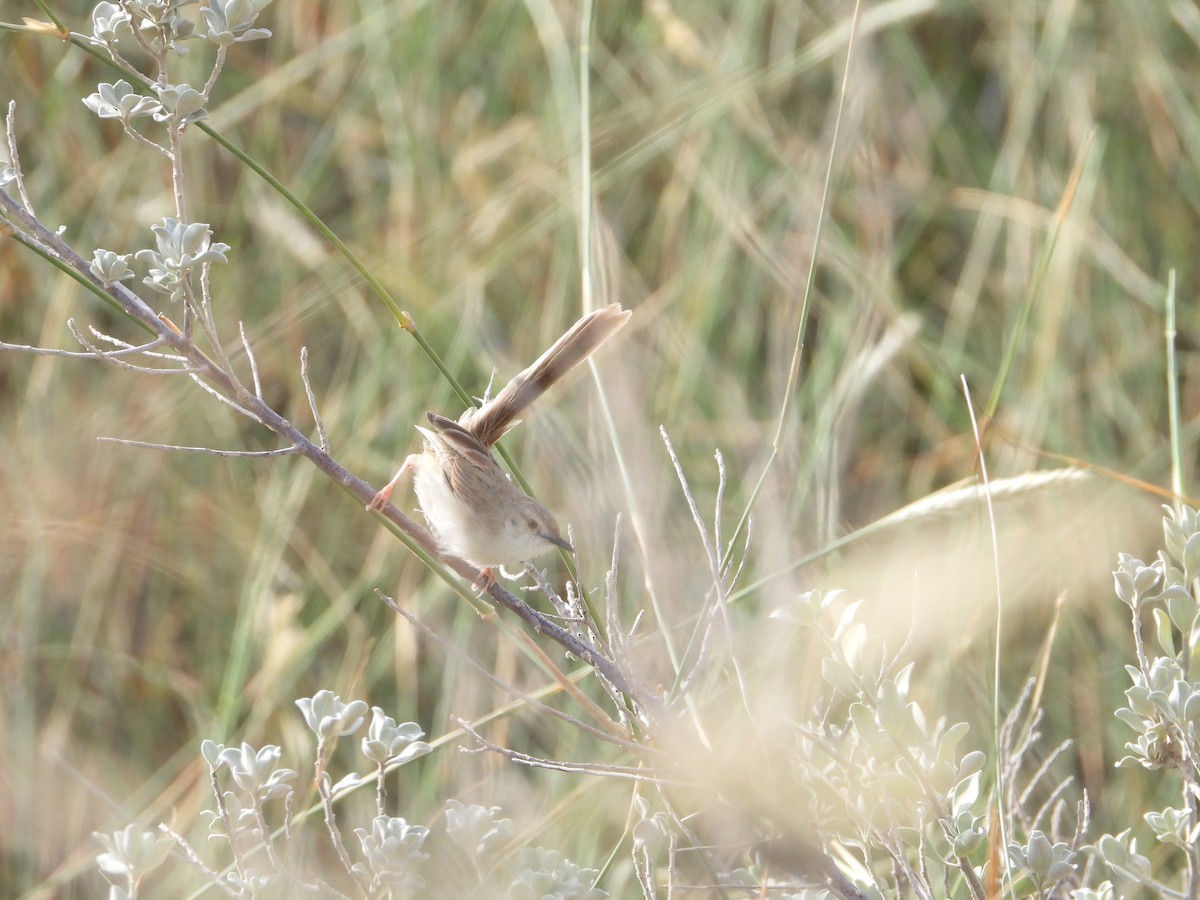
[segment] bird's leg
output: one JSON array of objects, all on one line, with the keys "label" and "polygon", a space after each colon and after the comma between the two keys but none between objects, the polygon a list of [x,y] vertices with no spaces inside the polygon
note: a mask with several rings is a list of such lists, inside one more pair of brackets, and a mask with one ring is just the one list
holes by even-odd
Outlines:
[{"label": "bird's leg", "polygon": [[485,567],[480,570],[480,578],[473,585],[479,589],[481,595],[487,593],[496,583],[497,579],[491,567]]},{"label": "bird's leg", "polygon": [[365,506],[369,510],[376,510],[380,511],[387,505],[396,486],[407,471],[415,467],[417,454],[412,454],[407,457],[404,463],[388,484],[375,494],[371,501]]}]

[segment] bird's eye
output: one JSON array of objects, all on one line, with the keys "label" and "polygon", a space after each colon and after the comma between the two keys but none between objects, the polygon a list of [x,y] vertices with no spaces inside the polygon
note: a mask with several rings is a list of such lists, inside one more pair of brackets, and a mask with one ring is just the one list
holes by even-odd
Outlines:
[{"label": "bird's eye", "polygon": [[527,527],[532,531],[538,531],[538,524],[535,519],[529,518],[526,522]]}]

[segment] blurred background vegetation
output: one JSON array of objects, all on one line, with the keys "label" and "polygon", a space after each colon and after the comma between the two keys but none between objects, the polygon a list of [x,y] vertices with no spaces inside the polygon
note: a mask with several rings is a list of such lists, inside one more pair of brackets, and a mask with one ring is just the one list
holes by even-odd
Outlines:
[{"label": "blurred background vegetation", "polygon": [[[959,375],[965,374],[979,408],[996,384],[1009,343],[1020,337],[986,448],[993,478],[1062,465],[1053,453],[1168,487],[1164,304],[1168,269],[1177,270],[1186,485],[1193,469],[1200,187],[1200,14],[1191,2],[1119,0],[871,0],[851,63],[798,385],[755,515],[738,615],[751,625],[800,589],[844,587],[867,599],[882,629],[910,631],[924,708],[976,722],[971,745],[987,750],[994,598],[987,530],[978,508],[792,567],[843,535],[978,470]],[[3,730],[0,740],[0,880],[31,896],[96,896],[91,831],[168,818],[187,831],[206,798],[200,739],[278,743],[303,775],[307,742],[293,700],[327,687],[445,735],[449,716],[479,717],[512,699],[398,621],[371,593],[378,586],[506,679],[531,690],[545,682],[509,637],[485,625],[348,497],[301,459],[225,460],[96,443],[98,435],[233,449],[272,449],[275,438],[177,379],[150,379],[92,363],[0,353],[0,624]],[[726,536],[769,458],[793,352],[831,151],[852,3],[653,1],[597,3],[590,53],[597,299],[635,309],[631,325],[599,359],[617,428],[606,433],[586,376],[561,390],[506,442],[542,500],[574,528],[585,584],[601,585],[620,512],[621,594],[626,623],[655,595],[684,639],[707,588],[707,567],[657,430],[669,432],[705,511],[714,508],[717,448],[727,461]],[[576,65],[580,4],[290,0],[266,8],[272,39],[234,47],[210,109],[212,125],[263,163],[322,216],[383,281],[470,391],[515,374],[581,313],[579,234],[580,115]],[[214,277],[218,319],[231,345],[241,320],[256,351],[267,400],[304,428],[312,423],[297,371],[303,345],[335,457],[376,485],[414,448],[413,424],[426,408],[457,415],[461,407],[418,348],[344,262],[277,194],[195,130],[186,141],[192,215],[234,248]],[[1110,594],[1115,552],[1154,553],[1158,499],[1105,473],[1069,491],[1014,499],[1000,513],[1006,627],[1002,695],[1010,699],[1046,652],[1047,746],[1072,735],[1079,743],[1058,765],[1092,793],[1100,829],[1134,825],[1154,786],[1111,768],[1127,735],[1115,718],[1131,646],[1126,610]],[[87,257],[95,246],[126,253],[151,244],[149,225],[173,213],[165,166],[80,102],[114,73],[58,40],[12,31],[0,34],[0,96],[14,102],[21,160],[35,209]],[[598,867],[621,836],[628,791],[445,749],[404,770],[400,815],[426,822],[449,796],[502,807],[536,840]],[[136,341],[129,324],[12,241],[0,241],[0,341],[73,348],[67,318]],[[574,731],[520,712],[491,724],[490,739],[537,755],[587,759],[596,753]],[[648,684],[672,677],[660,643],[644,646]],[[74,31],[90,31],[88,2],[55,4]],[[8,0],[0,19],[42,18],[33,2]],[[1040,283],[1034,271],[1057,221],[1053,259]],[[608,887],[619,897],[633,886],[619,864]],[[1028,329],[1014,328],[1030,291],[1035,291]],[[618,476],[614,444],[629,464],[632,490]]]}]

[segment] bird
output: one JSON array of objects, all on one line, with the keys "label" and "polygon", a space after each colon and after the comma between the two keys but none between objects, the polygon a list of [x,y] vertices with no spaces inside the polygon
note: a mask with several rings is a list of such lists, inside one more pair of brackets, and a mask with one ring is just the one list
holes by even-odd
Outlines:
[{"label": "bird", "polygon": [[492,447],[509,430],[521,421],[519,416],[546,391],[625,325],[633,312],[613,304],[583,316],[542,355],[481,407],[467,409],[457,421],[433,412],[425,413],[429,427],[416,426],[424,441],[421,452],[409,455],[392,480],[367,503],[368,510],[383,510],[402,477],[411,470],[418,503],[441,552],[464,559],[481,571],[480,588],[489,589],[495,582],[494,569],[506,563],[532,559],[557,547],[573,554],[552,513],[509,478],[492,455]]}]

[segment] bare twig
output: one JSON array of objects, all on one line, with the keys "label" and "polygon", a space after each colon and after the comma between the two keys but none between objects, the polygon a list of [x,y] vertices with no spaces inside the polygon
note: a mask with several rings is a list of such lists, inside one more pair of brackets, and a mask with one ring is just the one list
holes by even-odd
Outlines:
[{"label": "bare twig", "polygon": [[[118,352],[135,353],[144,353],[152,359],[158,359],[186,366],[187,360],[175,353],[152,353],[152,348],[162,346],[162,338],[158,338],[147,344],[139,344],[122,341],[121,338],[106,334],[94,325],[88,325],[88,329],[96,340],[112,344],[117,350],[104,350],[104,353],[118,355]],[[67,325],[72,326],[75,319],[67,319]]]},{"label": "bare twig", "polygon": [[293,455],[300,452],[300,448],[295,446],[267,451],[250,451],[224,450],[212,448],[165,444],[148,442],[104,436],[98,436],[97,441],[154,450],[210,455],[225,458],[267,458],[280,456]]},{"label": "bare twig", "polygon": [[[729,653],[729,661],[738,685],[739,694],[747,714],[750,727],[754,728],[754,717],[749,708],[749,699],[745,681],[734,643],[733,627],[728,612],[728,592],[721,568],[721,561],[714,542],[710,539],[681,463],[675,452],[665,428],[660,426],[660,433],[678,477],[682,490],[701,540],[705,555],[709,563],[714,592],[713,607],[720,616]],[[719,480],[718,497],[723,496],[725,476],[724,462],[717,454]],[[698,656],[697,669],[700,660]]]},{"label": "bare twig", "polygon": [[[628,634],[621,629],[618,613],[618,593],[616,581],[620,557],[619,552],[621,519],[619,513],[614,528],[613,550],[609,567],[605,579],[605,615],[607,626],[608,654],[624,671],[633,671],[632,658],[629,648],[628,636],[636,629],[642,613],[639,612]],[[601,682],[612,699],[618,711],[619,719],[624,727],[629,728],[628,717],[616,687],[601,675]]]},{"label": "bare twig", "polygon": [[[586,613],[577,608],[578,604],[573,604],[564,600],[549,582],[544,571],[533,565],[531,561],[525,560],[524,571],[533,581],[537,589],[550,600],[559,618],[570,631],[581,639],[588,639],[584,632],[584,627],[587,623]],[[593,644],[603,652],[603,645],[593,639]],[[569,543],[574,535],[568,534]]]},{"label": "bare twig", "polygon": [[257,399],[247,392],[237,383],[237,389],[238,401],[223,393],[207,382],[198,374],[194,374],[191,379],[203,390],[220,402],[230,407],[240,414],[260,424],[266,425],[262,418],[248,407],[239,401],[246,399]]},{"label": "bare twig", "polygon": [[[78,355],[96,359],[106,362],[115,367],[144,374],[155,375],[173,375],[193,373],[201,371],[195,368],[181,367],[164,368],[138,365],[126,362],[121,358],[131,354],[131,349],[124,349],[116,351],[106,351],[97,347],[84,337],[74,324],[73,320],[68,320],[68,326],[74,336],[80,344],[86,348],[87,352]],[[161,346],[161,339],[157,339],[144,346]],[[158,358],[171,358],[160,354]]]},{"label": "bare twig", "polygon": [[360,886],[366,896],[372,896],[370,885],[362,875],[353,867],[338,828],[333,808],[332,781],[328,773],[322,770],[323,749],[320,745],[324,743],[324,739],[319,739],[317,768],[318,772],[317,785],[324,813],[324,820],[336,853],[345,870]]},{"label": "bare twig", "polygon": [[[147,344],[127,350],[115,351],[104,351],[100,350],[86,351],[72,351],[28,345],[14,344],[0,342],[0,351],[23,353],[40,356],[95,360],[100,358],[106,361],[116,358],[134,355],[144,352],[145,348],[159,346],[162,341],[156,340]],[[174,369],[145,369],[151,373],[176,373],[186,370]]]},{"label": "bare twig", "polygon": [[36,216],[25,187],[23,174],[20,163],[15,131],[15,114],[16,102],[10,99],[6,117],[6,130],[9,160],[13,170],[17,187],[25,209],[30,216]]},{"label": "bare twig", "polygon": [[302,346],[300,353],[300,374],[317,432],[320,449],[328,454],[329,445],[324,423],[319,411],[313,389],[310,381],[308,369],[308,353],[307,346]]},{"label": "bare twig", "polygon": [[216,872],[208,867],[182,835],[177,833],[164,823],[160,823],[158,827],[160,831],[169,837],[175,843],[189,863],[203,873],[212,885],[224,892],[227,896],[236,897],[241,896]]},{"label": "bare twig", "polygon": [[206,106],[208,102],[213,88],[218,77],[224,66],[227,53],[227,46],[224,44],[219,44],[217,48],[213,65],[211,72],[201,92]]},{"label": "bare twig", "polygon": [[[727,473],[723,455],[718,448],[714,453],[714,457],[718,470],[718,479],[716,495],[714,503],[713,524],[713,542],[714,552],[722,543],[723,502],[727,483]],[[718,568],[724,570],[724,561],[718,557]]]},{"label": "bare twig", "polygon": [[[660,426],[660,433],[681,485],[682,490],[701,540],[704,551],[710,565],[711,574],[715,587],[720,591],[721,581],[718,557],[699,512],[695,499],[680,462],[664,426]],[[723,493],[723,487],[718,487],[718,494]]]},{"label": "bare twig", "polygon": [[127,121],[122,119],[121,124],[125,134],[137,143],[160,154],[168,160],[172,160],[172,153],[170,149],[163,146],[139,132]]},{"label": "bare twig", "polygon": [[190,281],[184,281],[185,302],[194,309],[206,338],[216,355],[219,366],[240,389],[242,386],[226,354],[216,326],[212,312],[211,297],[211,263],[206,263],[201,266],[200,275],[200,297],[198,302],[191,289]]},{"label": "bare twig", "polygon": [[263,397],[261,384],[256,357],[246,333],[244,322],[240,319],[238,323],[240,337],[251,371],[255,397],[261,400]]},{"label": "bare twig", "polygon": [[500,746],[484,738],[466,720],[452,715],[451,721],[473,737],[479,744],[481,749],[496,753],[514,762],[532,767],[625,780],[678,787],[702,788],[707,786],[696,782],[684,782],[661,778],[650,773],[640,766],[622,766],[593,763],[579,763],[541,758]]},{"label": "bare twig", "polygon": [[280,873],[285,871],[281,859],[279,858],[271,830],[267,824],[259,796],[250,795],[250,803],[261,839],[261,845],[265,850],[268,858],[275,872]]},{"label": "bare twig", "polygon": [[[140,70],[127,61],[119,51],[115,42],[103,45],[113,62],[125,72],[132,75],[139,82],[145,83],[145,77]],[[87,43],[93,43],[91,36],[73,33],[74,37],[80,38]],[[145,48],[144,41],[138,40],[141,45]]]},{"label": "bare twig", "polygon": [[[753,514],[747,516],[745,521],[743,550],[736,569],[728,578],[728,583],[731,593],[743,573],[749,557],[749,548],[752,542],[755,520]],[[725,570],[727,573],[731,556],[727,555],[724,561]],[[732,551],[732,544],[730,550]]]},{"label": "bare twig", "polygon": [[525,560],[523,570],[533,581],[536,587],[550,602],[560,619],[578,636],[582,636],[582,630],[579,619],[557,592],[549,583],[544,572],[533,565],[531,561]]},{"label": "bare twig", "polygon": [[[159,337],[147,344],[135,345],[99,330],[93,325],[89,324],[87,329],[97,341],[108,343],[117,348],[117,350],[104,352],[111,355],[119,355],[137,353],[143,353],[149,357],[175,363],[185,364],[187,360],[176,354],[150,352],[155,348],[164,344]],[[67,319],[67,325],[74,333],[75,329],[74,319]]]},{"label": "bare twig", "polygon": [[234,823],[225,800],[225,795],[221,788],[216,768],[210,764],[210,787],[213,792],[216,806],[228,840],[235,867],[240,880],[244,883],[246,875],[245,861],[236,837]]},{"label": "bare twig", "polygon": [[[153,48],[147,40],[141,29],[136,27],[132,29],[134,39],[141,49],[141,50],[157,62],[160,72],[162,67],[162,55],[155,52]],[[115,44],[105,45],[111,55],[117,54]],[[130,71],[136,73],[141,78],[140,71],[136,69],[131,65],[126,63]],[[129,7],[126,2],[124,6]]]}]

